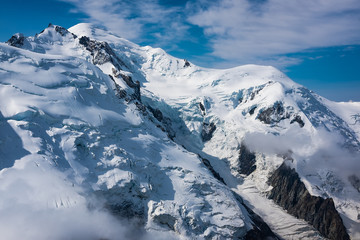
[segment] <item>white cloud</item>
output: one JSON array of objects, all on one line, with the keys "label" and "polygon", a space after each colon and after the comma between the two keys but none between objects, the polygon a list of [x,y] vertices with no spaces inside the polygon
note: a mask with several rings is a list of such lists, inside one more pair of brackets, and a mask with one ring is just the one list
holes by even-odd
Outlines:
[{"label": "white cloud", "polygon": [[356,0],[346,0],[342,1],[332,0],[303,0],[299,1],[273,0],[262,1],[232,0],[225,0],[211,6],[205,10],[201,10],[188,18],[190,22],[203,28],[206,34],[211,40],[214,55],[230,61],[237,61],[241,63],[252,61],[257,61],[262,58],[297,52],[311,48],[358,44],[360,43],[360,2]]},{"label": "white cloud", "polygon": [[133,39],[139,38],[141,31],[142,24],[138,20],[129,18],[132,13],[131,8],[132,7],[127,4],[114,0],[103,1],[85,0],[61,0],[63,1],[71,3],[75,5],[77,11],[82,12],[88,15],[90,21],[106,27],[111,31],[118,33],[124,38]]},{"label": "white cloud", "polygon": [[[268,64],[283,68],[293,64],[298,64],[301,60],[283,56],[290,53],[295,53],[307,49],[356,44],[360,44],[360,0],[296,0],[292,1],[280,0],[225,0],[219,1],[205,0],[189,1],[182,6],[167,4],[162,4],[160,0],[129,1],[111,0],[107,1],[89,0],[59,0],[72,3],[78,11],[82,12],[89,16],[89,21],[102,25],[121,36],[137,43],[146,43],[156,47],[160,47],[168,51],[174,50],[181,51],[179,44],[183,41],[191,41],[200,48],[204,45],[209,46],[212,51],[211,55],[205,56],[196,56],[196,51],[188,50],[191,59],[211,59],[206,63],[217,61],[217,67],[226,67],[249,63]],[[198,38],[202,33],[194,34],[189,31],[194,26],[201,27],[205,36],[200,43]]]},{"label": "white cloud", "polygon": [[112,32],[116,33],[120,36],[138,42],[150,42],[155,44],[158,46],[175,48],[176,42],[178,42],[185,38],[187,34],[188,26],[184,21],[182,9],[176,6],[170,7],[163,6],[155,0],[133,1],[126,1],[112,0],[108,1],[88,0],[60,0],[71,3],[76,7],[78,11],[82,12],[89,16],[89,21],[104,26]]},{"label": "white cloud", "polygon": [[28,155],[16,162],[13,168],[4,169],[0,173],[1,186],[0,187],[0,225],[1,239],[15,240],[18,239],[56,239],[99,239],[103,238],[108,239],[121,239],[127,232],[126,227],[114,217],[100,208],[88,209],[88,195],[79,187],[70,183],[67,175],[56,170],[48,166],[42,161],[42,157],[37,155]]},{"label": "white cloud", "polygon": [[10,168],[6,168],[0,171],[0,229],[1,239],[12,240],[34,240],[32,239],[43,240],[83,239],[92,240],[106,239],[109,240],[118,240],[127,239],[131,240],[170,239],[176,239],[171,233],[165,232],[146,232],[141,226],[137,225],[130,221],[122,220],[114,216],[108,211],[104,209],[103,205],[104,199],[99,195],[94,196],[91,189],[87,189],[86,184],[83,187],[73,183],[71,170],[61,172],[51,166],[45,161],[43,156],[34,154],[25,156],[25,157],[16,161],[14,167]]},{"label": "white cloud", "polygon": [[336,132],[328,132],[328,130],[320,128],[311,134],[305,133],[299,133],[298,129],[294,128],[290,128],[287,132],[281,135],[266,134],[260,133],[249,133],[245,135],[244,142],[251,151],[253,151],[268,154],[289,154],[297,160],[297,165],[300,165],[298,170],[306,172],[318,171],[326,167],[337,173],[337,175],[346,180],[351,175],[357,175],[360,171],[360,166],[358,162],[360,156],[359,152],[353,151],[342,145],[345,143],[344,137]]}]

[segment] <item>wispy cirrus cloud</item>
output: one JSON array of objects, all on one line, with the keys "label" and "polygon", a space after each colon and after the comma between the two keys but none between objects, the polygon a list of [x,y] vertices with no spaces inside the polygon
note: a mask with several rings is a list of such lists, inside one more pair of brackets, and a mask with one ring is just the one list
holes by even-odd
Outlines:
[{"label": "wispy cirrus cloud", "polygon": [[294,1],[278,0],[259,0],[255,1],[245,0],[224,0],[212,5],[208,8],[204,10],[200,10],[193,15],[188,17],[189,22],[202,27],[209,38],[213,48],[214,55],[230,61],[237,61],[242,62],[251,60],[256,61],[260,59],[273,58],[277,56],[301,51],[306,49],[323,47],[347,45],[360,43],[360,2],[356,0],[346,0],[342,1],[332,0],[298,0]]},{"label": "wispy cirrus cloud", "polygon": [[104,26],[109,30],[123,37],[138,43],[155,43],[159,46],[164,45],[168,48],[172,40],[174,45],[175,44],[185,38],[188,34],[188,25],[184,20],[182,8],[175,6],[165,6],[154,0],[133,1],[125,0],[111,0],[107,1],[87,0],[59,0],[66,2],[71,3],[75,6],[74,10],[84,13],[89,17],[88,21]]},{"label": "wispy cirrus cloud", "polygon": [[[130,1],[111,0],[107,1],[87,0],[62,0],[73,4],[77,10],[88,15],[90,21],[103,25],[113,32],[138,43],[145,43],[161,47],[167,50],[177,49],[182,41],[192,41],[199,50],[205,45],[210,46],[211,52],[206,56],[196,56],[196,49],[189,50],[195,58],[209,59],[213,57],[222,60],[219,64],[223,67],[249,63],[272,64],[277,66],[292,65],[300,62],[300,60],[285,55],[308,49],[356,44],[360,44],[360,2],[356,0],[297,0],[293,1],[279,0],[225,0],[213,1],[208,0],[186,1],[176,4],[158,0]],[[195,26],[201,33],[194,33]],[[202,36],[200,41],[198,36]]]}]

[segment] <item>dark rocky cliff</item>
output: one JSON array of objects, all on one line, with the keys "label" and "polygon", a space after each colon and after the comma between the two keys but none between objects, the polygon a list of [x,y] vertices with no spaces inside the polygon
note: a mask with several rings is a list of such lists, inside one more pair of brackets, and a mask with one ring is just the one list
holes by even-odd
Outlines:
[{"label": "dark rocky cliff", "polygon": [[209,123],[203,122],[203,127],[201,133],[201,137],[203,141],[204,142],[208,141],[212,138],[213,134],[216,129],[216,125],[213,122]]},{"label": "dark rocky cliff", "polygon": [[274,200],[279,205],[288,211],[288,213],[298,218],[303,219],[313,226],[326,238],[337,240],[348,240],[350,238],[344,226],[341,218],[338,212],[336,211],[333,200],[330,198],[324,199],[320,197],[312,196],[310,194],[294,169],[292,169],[284,163],[273,173],[273,175],[269,178],[269,182],[273,187],[270,193],[269,198]]},{"label": "dark rocky cliff", "polygon": [[242,144],[240,148],[239,157],[239,162],[240,166],[239,173],[241,174],[250,175],[254,170],[255,172],[256,167],[255,162],[256,164],[256,157],[254,153],[249,151],[247,147],[243,144]]}]

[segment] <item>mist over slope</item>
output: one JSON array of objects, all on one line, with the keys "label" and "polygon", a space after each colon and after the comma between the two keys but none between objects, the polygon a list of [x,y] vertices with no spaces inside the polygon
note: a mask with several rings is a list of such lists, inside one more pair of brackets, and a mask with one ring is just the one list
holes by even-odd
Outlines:
[{"label": "mist over slope", "polygon": [[102,29],[88,24],[78,24],[68,30],[53,24],[32,38],[17,33],[6,43],[0,43],[0,179],[1,233],[8,239],[19,239],[19,226],[24,239],[54,239],[75,238],[98,239],[160,239],[278,239],[323,239],[356,239],[360,237],[360,163],[359,123],[352,117],[360,112],[357,103],[335,103],[321,97],[291,80],[275,68],[266,66],[247,65],[225,70],[207,69],[196,66],[186,60],[174,58],[160,49],[139,46]]}]

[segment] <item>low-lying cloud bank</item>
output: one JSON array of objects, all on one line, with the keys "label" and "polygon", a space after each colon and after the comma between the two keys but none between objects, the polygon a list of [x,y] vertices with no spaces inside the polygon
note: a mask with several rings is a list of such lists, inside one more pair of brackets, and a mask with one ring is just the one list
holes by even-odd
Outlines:
[{"label": "low-lying cloud bank", "polygon": [[114,216],[104,208],[101,200],[92,196],[90,192],[79,186],[71,181],[71,173],[60,172],[41,160],[38,155],[32,156],[28,155],[20,160],[16,161],[13,168],[3,169],[0,173],[0,230],[2,239],[13,240],[23,239],[24,240],[46,240],[81,239],[94,240],[105,239],[110,240],[131,239],[168,239],[168,235],[162,236],[156,233],[146,233],[144,229],[129,222]]},{"label": "low-lying cloud bank", "polygon": [[303,171],[309,173],[313,172],[315,173],[326,167],[331,167],[330,171],[334,172],[345,181],[352,175],[357,175],[359,178],[360,166],[359,162],[360,154],[358,151],[354,151],[344,145],[345,140],[342,136],[331,133],[324,129],[317,130],[315,135],[311,136],[306,134],[301,134],[294,128],[290,128],[290,130],[281,135],[266,134],[260,133],[250,133],[245,136],[244,142],[250,150],[266,154],[275,155],[284,155],[292,157],[296,159],[296,166],[300,172]]}]

